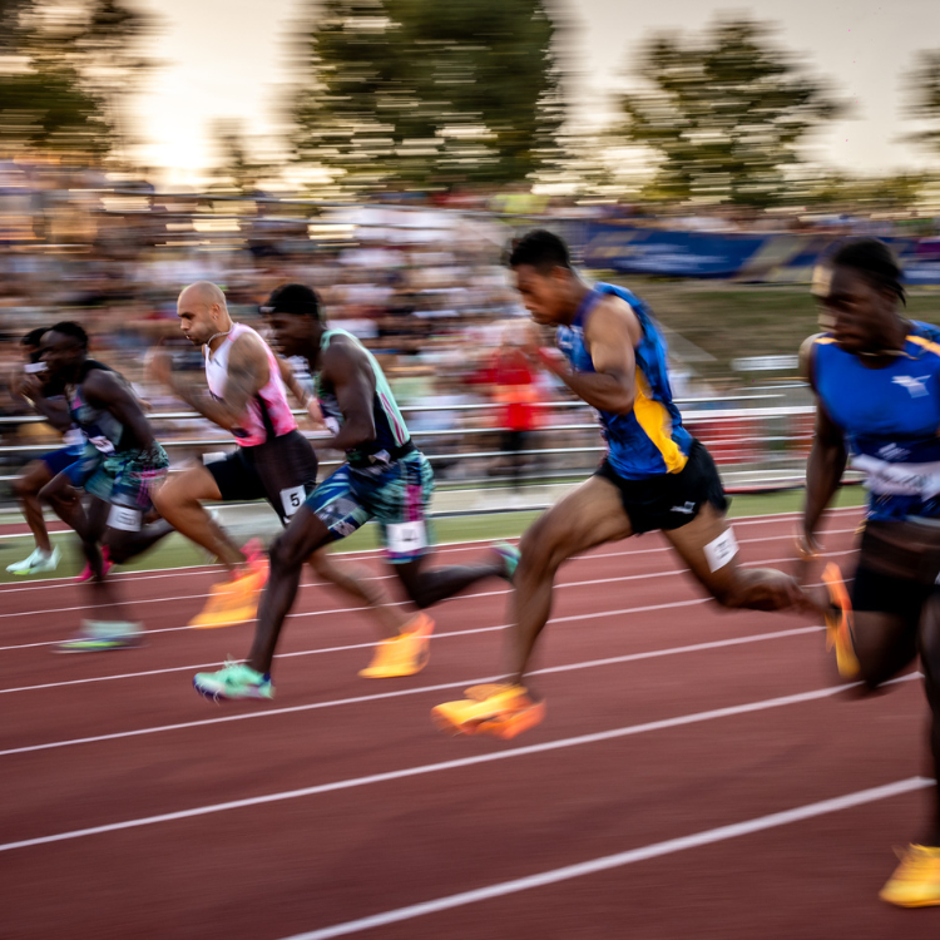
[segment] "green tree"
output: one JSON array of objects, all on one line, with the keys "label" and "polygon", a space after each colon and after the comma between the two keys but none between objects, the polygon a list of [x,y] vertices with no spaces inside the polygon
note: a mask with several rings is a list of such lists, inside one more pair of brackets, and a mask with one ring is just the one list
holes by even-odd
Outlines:
[{"label": "green tree", "polygon": [[923,129],[907,138],[919,144],[940,158],[940,49],[919,53],[915,66],[907,76],[906,82],[909,95],[908,113],[923,124]]},{"label": "green tree", "polygon": [[551,50],[555,28],[540,0],[465,0],[458,4],[432,4],[422,0],[326,0],[319,8],[301,63],[301,77],[292,108],[297,130],[293,143],[297,159],[343,171],[350,186],[446,185],[452,182],[520,182],[553,156],[557,148],[554,138],[562,120],[561,73]]},{"label": "green tree", "polygon": [[152,30],[156,21],[117,0],[82,0],[66,6],[49,0],[0,0],[5,28],[4,41],[0,48],[0,148],[8,152],[32,149],[64,151],[78,159],[95,162],[112,150],[124,122],[120,107],[127,95],[139,89],[138,77],[153,64],[138,53],[140,40]]},{"label": "green tree", "polygon": [[769,41],[771,27],[748,19],[715,23],[701,41],[686,42],[673,35],[657,34],[640,50],[638,71],[650,88],[620,99],[624,120],[619,132],[631,143],[652,149],[662,162],[648,196],[675,201],[695,199],[761,207],[786,201],[788,185],[787,169],[800,161],[798,146],[812,129],[840,114],[841,107],[819,83],[801,74],[792,56],[775,48]]}]

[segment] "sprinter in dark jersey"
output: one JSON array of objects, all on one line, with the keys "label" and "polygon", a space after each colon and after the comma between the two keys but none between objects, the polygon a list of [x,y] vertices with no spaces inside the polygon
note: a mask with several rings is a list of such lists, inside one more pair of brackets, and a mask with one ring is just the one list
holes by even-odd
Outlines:
[{"label": "sprinter in dark jersey", "polygon": [[[434,481],[430,463],[412,442],[379,363],[349,332],[328,329],[315,292],[303,285],[287,285],[275,291],[263,309],[282,355],[305,357],[316,376],[317,394],[324,414],[337,430],[325,447],[346,452],[347,461],[318,486],[292,518],[285,532],[272,544],[270,580],[259,608],[255,640],[247,662],[232,664],[215,673],[200,673],[193,679],[197,691],[210,698],[272,698],[270,670],[281,627],[295,600],[302,564],[312,553],[348,535],[373,518],[379,522],[389,562],[419,612],[488,576],[510,577],[515,567],[515,550],[507,546],[494,549],[491,560],[476,565],[429,568],[425,564],[430,549],[425,514]],[[426,660],[433,621],[423,613],[399,636],[383,643],[365,676],[407,675]]]},{"label": "sprinter in dark jersey", "polygon": [[[58,646],[60,652],[88,652],[114,650],[136,645],[143,628],[119,601],[115,587],[105,577],[100,545],[108,549],[110,560],[119,564],[135,557],[173,530],[163,519],[145,527],[144,516],[152,509],[151,490],[167,473],[169,463],[165,451],[155,439],[137,397],[122,376],[104,364],[88,358],[88,337],[81,325],[71,322],[61,322],[52,327],[42,338],[42,361],[46,364],[50,380],[63,384],[73,422],[88,439],[83,454],[45,487],[40,495],[49,501],[58,515],[78,533],[90,570],[91,616],[85,619],[79,636]],[[79,495],[82,488],[91,499],[87,510]]]}]

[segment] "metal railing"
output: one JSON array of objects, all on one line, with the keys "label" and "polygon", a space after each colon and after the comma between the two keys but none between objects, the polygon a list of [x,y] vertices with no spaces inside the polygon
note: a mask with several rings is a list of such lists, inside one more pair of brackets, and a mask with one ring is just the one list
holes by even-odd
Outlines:
[{"label": "metal railing", "polygon": [[[793,386],[716,397],[677,399],[676,403],[683,407],[683,422],[710,450],[725,475],[743,474],[754,483],[790,485],[801,478],[811,439],[813,405],[785,404],[792,399]],[[526,458],[529,463],[521,477],[528,483],[547,482],[563,474],[579,475],[591,470],[605,449],[592,409],[581,401],[537,402],[540,412],[561,411],[560,420],[540,424],[532,430],[527,447],[511,453],[514,458]],[[445,470],[456,463],[488,481],[495,481],[485,464],[511,455],[488,444],[509,429],[490,426],[413,429],[412,436],[433,464]],[[235,446],[230,434],[176,437],[163,431],[157,436],[171,454],[186,451],[193,456]],[[56,448],[54,443],[15,443],[0,446],[0,459],[10,468],[0,476],[0,484],[11,482],[30,458]],[[455,413],[466,415],[491,414],[497,406],[486,403],[402,406],[404,414]],[[165,421],[206,421],[204,417],[192,411],[149,412],[149,420],[158,427]],[[44,418],[32,416],[0,416],[0,429],[44,422]],[[300,429],[315,445],[329,438],[329,433]],[[485,445],[463,449],[447,446],[455,441],[479,442]],[[564,420],[563,414],[592,414],[586,421]],[[335,467],[343,461],[338,457],[320,461],[323,468]],[[749,407],[727,407],[732,403],[755,403]],[[474,479],[463,475],[458,482],[469,485]],[[302,419],[306,413],[298,409],[293,413]],[[551,440],[563,435],[568,441]]]}]

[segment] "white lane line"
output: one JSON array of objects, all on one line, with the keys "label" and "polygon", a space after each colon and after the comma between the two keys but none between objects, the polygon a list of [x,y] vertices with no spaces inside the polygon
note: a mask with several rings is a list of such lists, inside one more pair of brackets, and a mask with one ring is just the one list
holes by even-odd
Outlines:
[{"label": "white lane line", "polygon": [[909,793],[935,785],[933,780],[921,777],[912,777],[906,779],[783,811],[594,859],[392,910],[323,928],[290,936],[283,940],[330,940],[334,938],[528,890],[542,887],[683,851],[737,838]]},{"label": "white lane line", "polygon": [[[598,732],[435,763],[416,766],[265,795],[201,806],[185,810],[149,816],[1,844],[0,852],[10,851],[209,815],[244,808],[259,806],[414,777],[423,775],[586,745],[606,742],[632,736],[809,702],[833,696],[861,683],[847,684],[732,706]],[[908,681],[911,676],[903,676],[899,681]]]},{"label": "white lane line", "polygon": [[855,682],[811,691],[701,712],[603,731],[481,754],[359,777],[354,777],[297,789],[217,803],[112,823],[0,844],[0,853],[113,832],[227,812],[232,810],[275,803],[397,780],[519,757],[610,741],[653,731],[663,731],[673,728],[809,702],[836,695],[862,683]]},{"label": "white lane line", "polygon": [[[124,572],[114,578],[115,582],[153,580],[191,574],[202,574],[220,570],[219,565],[194,565],[175,568],[144,569]],[[15,587],[0,585],[0,597],[4,594],[74,586],[74,576],[63,578],[54,578],[30,580]],[[732,518],[728,521],[737,526],[771,524],[788,521],[801,515],[800,511],[762,516],[751,516]],[[497,538],[435,543],[434,549],[443,553],[475,551],[482,546],[491,545]],[[653,548],[611,553],[578,556],[571,561],[584,560],[590,558],[643,554],[650,552],[672,550],[667,546]],[[383,549],[369,549],[352,551],[336,550],[334,555],[355,558],[384,558]],[[793,533],[788,532],[779,535],[757,539],[738,539],[739,543],[791,538]],[[863,507],[841,507],[830,512],[837,513],[861,512]],[[823,535],[845,534],[855,532],[854,528],[827,530]],[[519,537],[508,537],[506,541],[517,542]]]},{"label": "white lane line", "polygon": [[[555,588],[559,589],[655,578],[690,574],[689,569],[677,568],[672,570],[622,576],[615,576],[583,581],[563,581],[556,583]],[[286,615],[292,619],[355,612],[369,612],[368,606],[308,611],[301,611]],[[511,588],[507,586],[496,590],[460,594],[443,600],[440,604],[511,594]],[[0,652],[4,652],[60,645],[66,638],[54,640],[0,646]],[[13,616],[23,617],[33,614],[49,615],[64,612],[86,610],[86,607],[68,607],[26,612],[17,614],[0,614],[0,617]],[[748,568],[793,562],[795,558],[789,557],[754,560],[742,563],[741,567]],[[193,629],[185,625],[172,627],[145,630],[142,635],[149,636]],[[843,551],[820,553],[820,558],[837,558],[856,553],[858,549],[847,549]],[[138,604],[174,601],[183,597],[160,598],[133,602]],[[389,606],[407,606],[407,601],[391,602]],[[366,579],[369,580],[396,579],[394,575]],[[205,597],[209,595],[187,595],[188,598]],[[819,587],[814,584],[807,587]],[[119,606],[117,604],[101,606]],[[311,587],[322,586],[310,584]]]},{"label": "white lane line", "polygon": [[[221,665],[221,662],[207,663],[105,676],[86,677],[82,679],[40,684],[29,686],[0,689],[0,694],[4,694],[38,690],[128,678],[141,678],[151,676]],[[589,614],[576,615],[551,619],[548,624],[585,620],[610,616],[672,609],[705,603],[709,599],[704,597],[682,602],[674,602]],[[360,649],[374,648],[375,643],[361,643],[334,647],[309,649],[288,653],[276,654],[276,659],[283,659]],[[509,629],[509,623],[490,626],[445,632],[436,632],[430,636],[432,640],[448,637],[465,636],[498,631]],[[334,613],[343,611],[327,611],[311,614]]]},{"label": "white lane line", "polygon": [[[35,752],[70,746],[108,741],[252,719],[273,717],[352,704],[358,704],[455,688],[463,688],[500,680],[497,675],[481,678],[354,697],[280,708],[276,708],[168,725],[150,727],[0,750],[0,757]],[[814,626],[681,646],[542,668],[532,671],[528,675],[546,675],[641,661],[675,655],[700,652],[772,640],[796,637],[822,631],[824,627]],[[201,668],[190,665],[186,670]],[[481,629],[496,630],[503,627]]]}]

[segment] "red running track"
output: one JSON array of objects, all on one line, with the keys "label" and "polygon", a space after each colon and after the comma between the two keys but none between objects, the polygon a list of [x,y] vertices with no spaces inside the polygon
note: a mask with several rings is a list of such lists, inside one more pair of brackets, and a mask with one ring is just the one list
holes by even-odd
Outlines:
[{"label": "red running track", "polygon": [[[252,627],[192,632],[182,626],[201,604],[214,573],[206,568],[118,576],[150,631],[145,649],[84,656],[52,656],[51,644],[70,635],[81,617],[82,590],[64,579],[0,587],[0,691],[3,798],[0,835],[0,935],[4,938],[318,938],[352,936],[383,940],[599,938],[868,938],[940,936],[940,910],[900,911],[880,903],[876,893],[895,865],[891,847],[913,838],[927,808],[925,698],[917,676],[865,700],[839,688],[817,623],[795,616],[722,611],[705,599],[657,534],[605,547],[565,567],[532,684],[548,701],[545,723],[512,742],[444,738],[429,722],[430,707],[498,671],[508,593],[499,581],[440,606],[430,666],[411,679],[367,682],[355,674],[371,655],[369,619],[320,586],[305,586],[283,639],[273,703],[212,705],[191,691],[192,672],[248,649]],[[749,564],[789,562],[793,516],[736,521],[743,560]],[[856,510],[833,513],[825,545],[850,568]],[[484,547],[466,544],[441,550],[440,561],[469,560]],[[371,553],[362,557],[378,576],[385,572]]]}]

